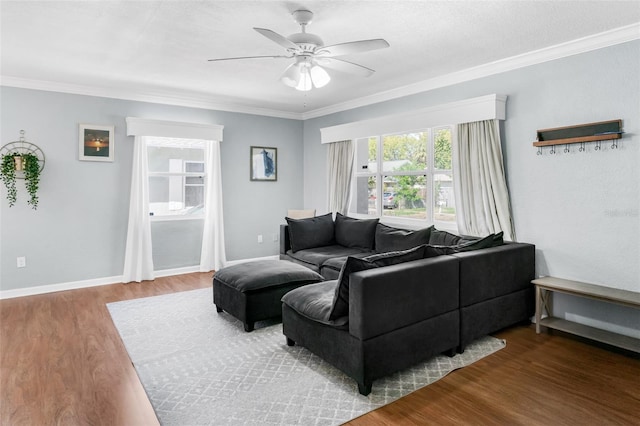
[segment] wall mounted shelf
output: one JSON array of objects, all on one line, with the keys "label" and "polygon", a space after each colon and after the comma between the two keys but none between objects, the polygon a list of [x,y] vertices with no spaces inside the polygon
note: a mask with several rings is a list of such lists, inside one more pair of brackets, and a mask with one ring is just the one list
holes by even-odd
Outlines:
[{"label": "wall mounted shelf", "polygon": [[[562,127],[540,130],[537,131],[537,139],[532,145],[539,148],[543,147],[559,145],[567,145],[576,143],[599,142],[603,141],[620,139],[623,133],[622,128],[622,119],[614,120]],[[614,142],[613,148],[618,146]]]}]

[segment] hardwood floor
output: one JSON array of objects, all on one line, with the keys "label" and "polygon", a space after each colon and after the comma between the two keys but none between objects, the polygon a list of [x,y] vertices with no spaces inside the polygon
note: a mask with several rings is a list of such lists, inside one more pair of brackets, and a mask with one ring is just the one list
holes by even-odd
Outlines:
[{"label": "hardwood floor", "polygon": [[[211,274],[198,273],[157,279],[153,282],[111,285],[0,301],[0,425],[157,425],[158,422],[105,306],[111,302],[207,287],[211,285]],[[497,424],[512,425],[570,425],[640,424],[640,360],[615,353],[559,335],[536,334],[532,327],[520,326],[496,334],[507,341],[506,348],[394,403],[351,421],[349,425]]]}]

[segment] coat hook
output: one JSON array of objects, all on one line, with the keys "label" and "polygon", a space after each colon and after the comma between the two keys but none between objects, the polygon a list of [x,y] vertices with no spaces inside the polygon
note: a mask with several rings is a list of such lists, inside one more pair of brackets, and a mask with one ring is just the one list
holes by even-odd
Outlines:
[{"label": "coat hook", "polygon": [[594,149],[597,151],[599,151],[601,148],[601,141],[596,141],[596,144]]},{"label": "coat hook", "polygon": [[542,147],[538,147],[537,154],[537,155],[541,155],[543,154],[542,149]]},{"label": "coat hook", "polygon": [[566,144],[564,149],[564,153],[569,153],[570,151],[569,144]]},{"label": "coat hook", "polygon": [[613,140],[611,147],[613,149],[617,149],[618,147],[617,141],[615,140]]},{"label": "coat hook", "polygon": [[555,154],[555,148],[556,147],[552,146],[550,148],[550,154]]},{"label": "coat hook", "polygon": [[579,151],[582,152],[586,151],[585,150],[585,144],[586,143],[582,142],[581,141]]}]

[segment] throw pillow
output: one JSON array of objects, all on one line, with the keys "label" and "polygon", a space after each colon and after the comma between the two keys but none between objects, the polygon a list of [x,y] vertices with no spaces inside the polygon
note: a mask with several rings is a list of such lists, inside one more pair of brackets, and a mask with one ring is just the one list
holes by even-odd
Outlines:
[{"label": "throw pillow", "polygon": [[503,232],[496,234],[491,234],[485,237],[472,240],[459,244],[450,246],[446,245],[427,245],[425,249],[425,258],[470,251],[486,248],[498,246],[503,244]]},{"label": "throw pillow", "polygon": [[424,258],[425,253],[426,243],[407,250],[389,252],[371,255],[362,259],[373,263],[378,267],[386,266],[417,260]]},{"label": "throw pillow", "polygon": [[331,245],[335,243],[334,236],[334,224],[332,214],[330,213],[324,215],[303,219],[294,219],[287,217],[285,218],[288,224],[291,247],[293,252],[305,249]]},{"label": "throw pillow", "polygon": [[361,259],[349,256],[343,266],[340,272],[333,300],[333,305],[330,312],[329,320],[335,320],[341,317],[348,316],[349,310],[349,275],[354,272],[375,268],[377,266],[374,263]]},{"label": "throw pillow", "polygon": [[456,252],[462,252],[498,246],[503,244],[503,232],[496,234],[491,234],[487,236],[474,241],[454,246]]},{"label": "throw pillow", "polygon": [[436,256],[453,254],[457,251],[451,246],[439,245],[432,245],[430,244],[425,246],[425,253],[424,257],[427,258],[436,257]]},{"label": "throw pillow", "polygon": [[335,227],[335,237],[336,243],[345,247],[354,247],[372,250],[374,245],[374,238],[379,219],[360,219],[352,218],[336,212]]},{"label": "throw pillow", "polygon": [[450,233],[445,231],[441,231],[434,228],[430,235],[428,244],[431,245],[447,246],[451,246],[459,244],[462,237]]},{"label": "throw pillow", "polygon": [[409,230],[392,227],[379,223],[376,228],[375,237],[375,248],[376,252],[381,253],[404,250],[421,245],[429,243],[431,233],[434,228],[433,226],[418,230]]}]

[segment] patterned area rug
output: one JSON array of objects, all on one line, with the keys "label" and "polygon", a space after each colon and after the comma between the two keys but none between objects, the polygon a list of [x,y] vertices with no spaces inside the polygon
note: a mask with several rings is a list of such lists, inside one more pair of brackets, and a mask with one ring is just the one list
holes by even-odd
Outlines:
[{"label": "patterned area rug", "polygon": [[391,402],[439,379],[454,370],[470,364],[505,347],[505,341],[487,336],[469,345],[463,353],[451,358],[442,355],[409,369],[374,382],[372,393],[366,397],[359,395],[356,382],[300,346],[288,347],[280,323],[257,323],[255,332],[245,333],[241,323],[225,313],[218,314],[212,302],[212,289],[196,290],[108,304],[108,308],[161,424],[170,425],[338,425]]}]

